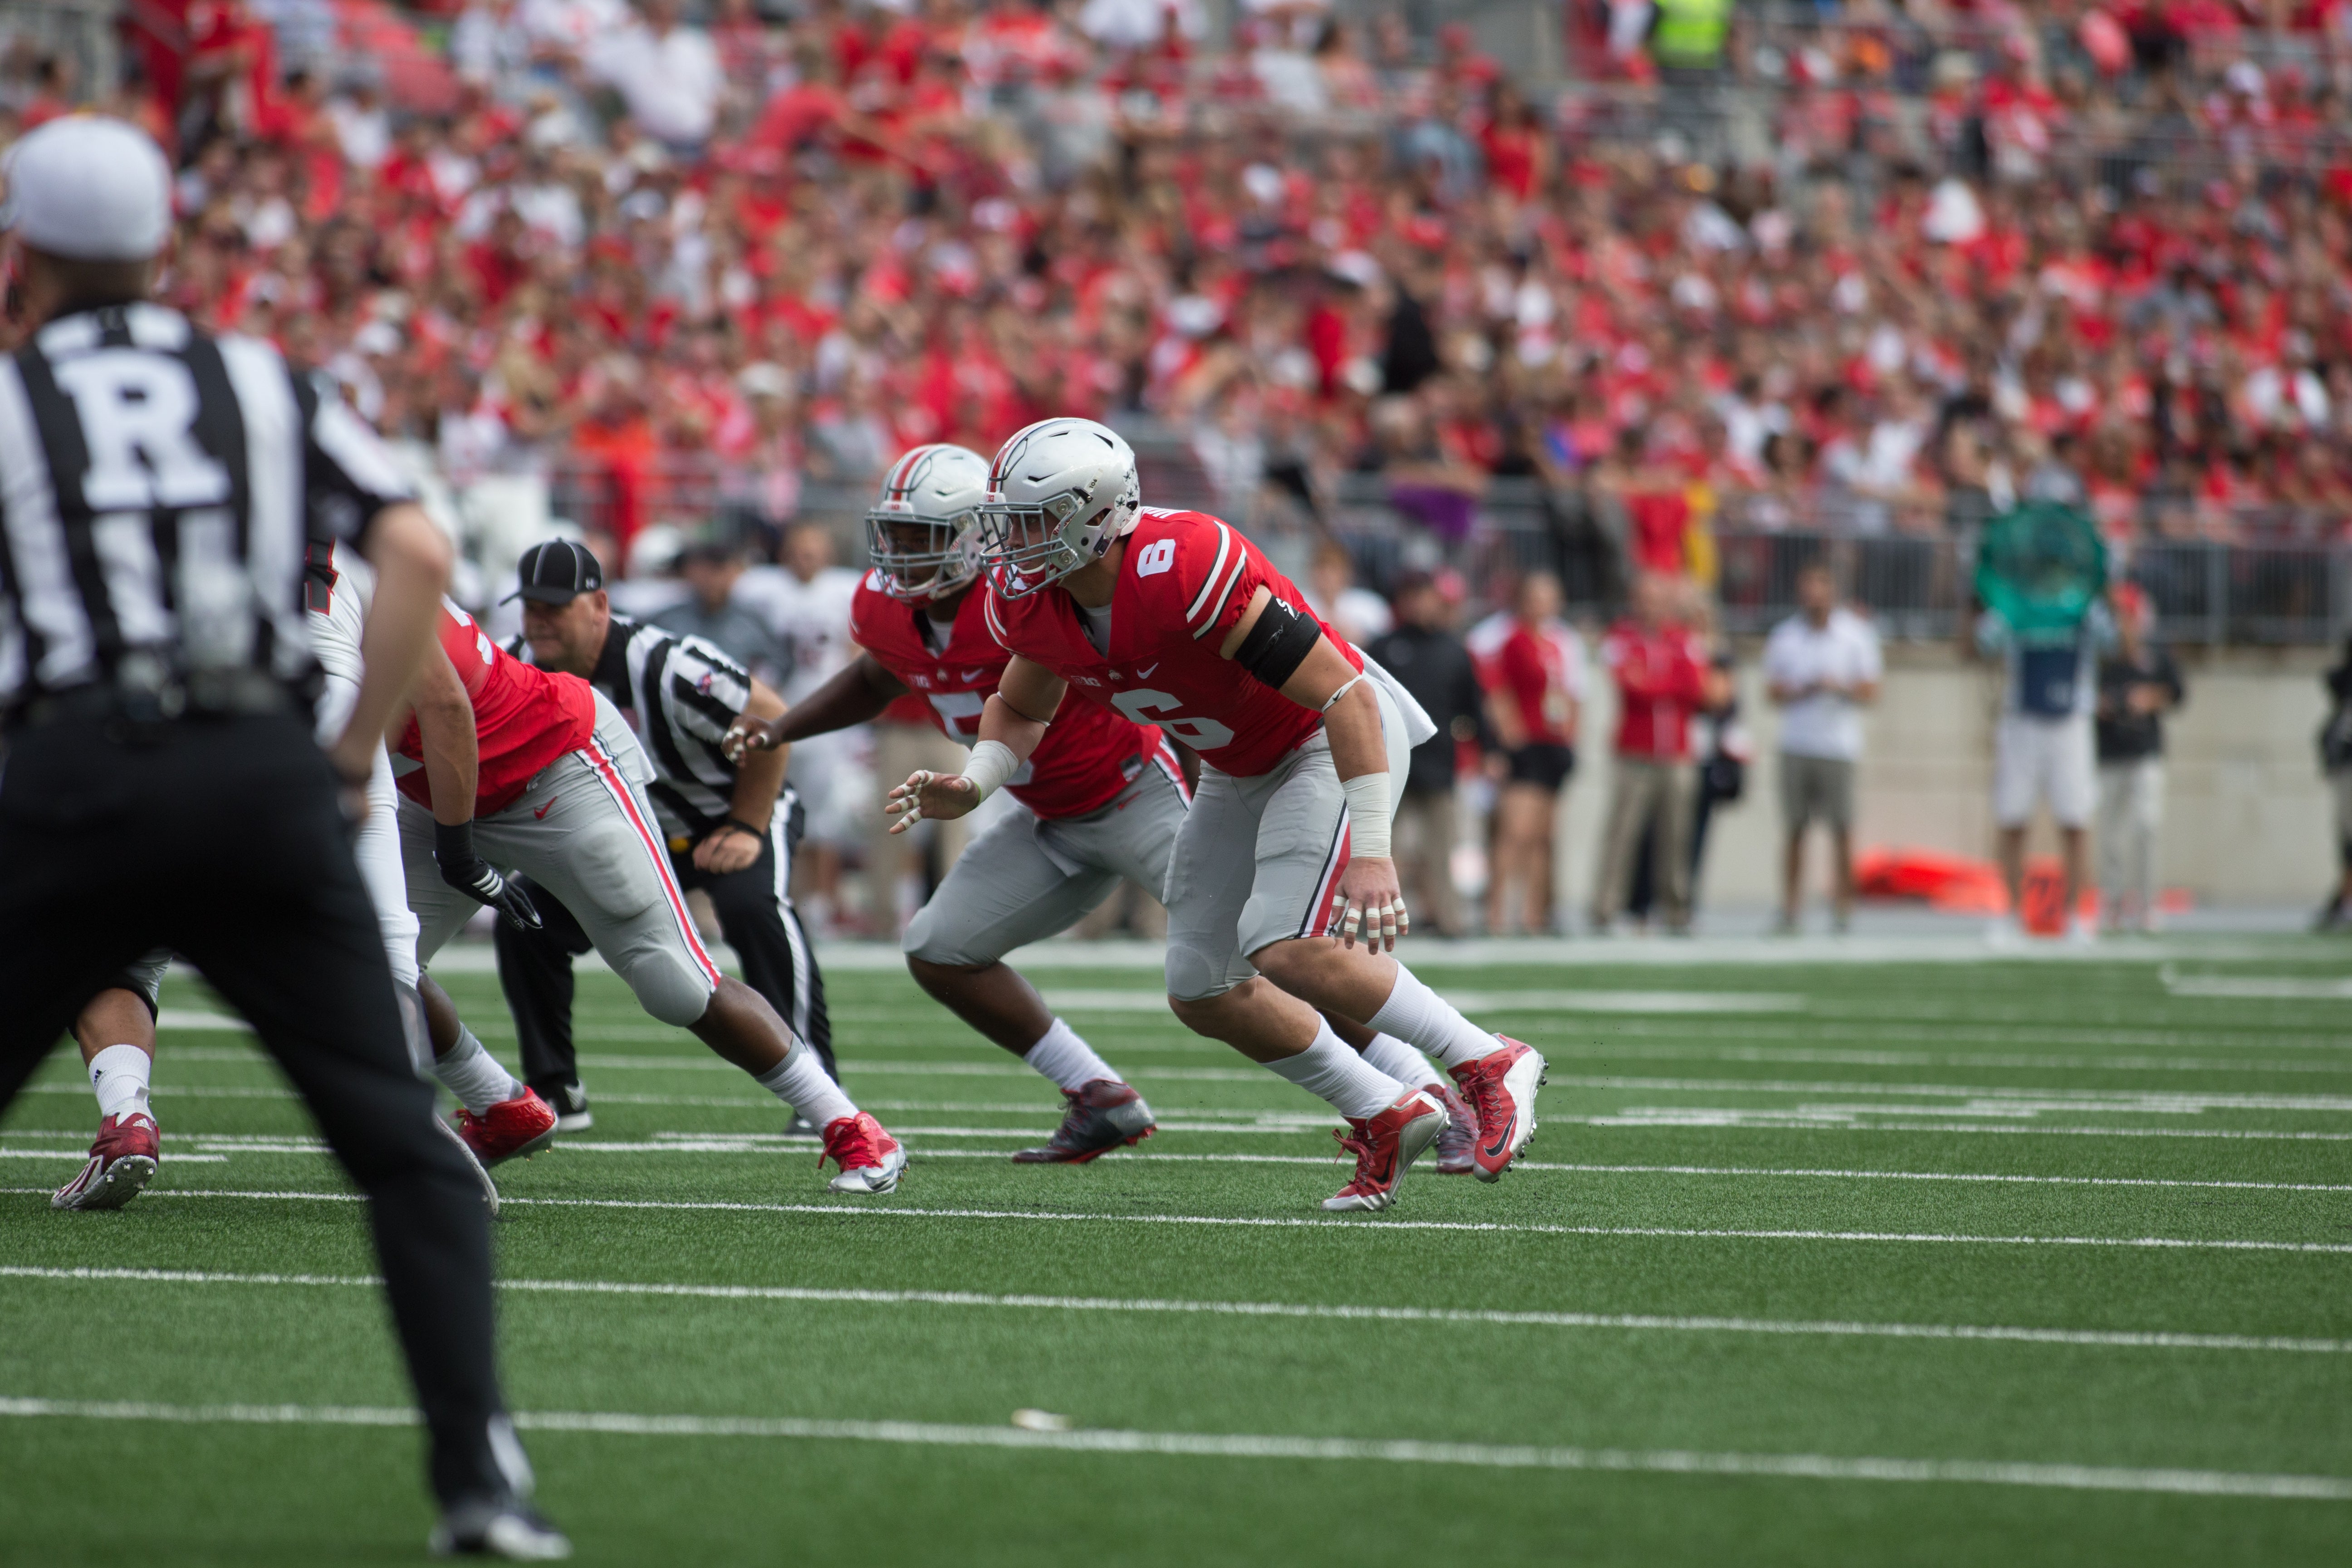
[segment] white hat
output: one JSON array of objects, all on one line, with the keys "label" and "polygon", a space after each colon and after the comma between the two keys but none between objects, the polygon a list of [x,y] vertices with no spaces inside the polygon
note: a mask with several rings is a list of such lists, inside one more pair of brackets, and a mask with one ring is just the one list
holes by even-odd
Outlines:
[{"label": "white hat", "polygon": [[92,115],[74,115],[48,121],[15,142],[0,166],[7,183],[5,201],[0,201],[0,228],[11,229],[26,246],[62,258],[96,261],[132,261],[151,258],[163,248],[172,220],[172,172],[154,140],[125,121]]}]

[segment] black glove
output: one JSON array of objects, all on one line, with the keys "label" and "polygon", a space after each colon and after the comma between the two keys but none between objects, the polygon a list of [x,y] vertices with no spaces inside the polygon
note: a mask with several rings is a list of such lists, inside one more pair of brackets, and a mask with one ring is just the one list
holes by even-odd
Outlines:
[{"label": "black glove", "polygon": [[542,921],[526,894],[479,857],[474,846],[471,820],[456,825],[436,822],[436,859],[444,882],[492,909],[515,928],[531,931],[541,928]]}]

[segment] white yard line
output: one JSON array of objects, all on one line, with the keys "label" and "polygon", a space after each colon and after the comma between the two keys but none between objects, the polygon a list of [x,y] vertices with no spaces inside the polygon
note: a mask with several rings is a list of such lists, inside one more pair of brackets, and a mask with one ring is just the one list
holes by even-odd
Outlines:
[{"label": "white yard line", "polygon": [[[0,1159],[51,1160],[56,1161],[87,1161],[89,1157],[87,1150],[78,1146],[59,1149],[0,1148]],[[174,1163],[226,1163],[226,1156],[215,1154],[184,1153],[173,1152],[170,1157]],[[79,1141],[82,1136],[78,1133],[73,1135]]]},{"label": "white yard line", "polygon": [[[503,1207],[585,1208],[631,1211],[827,1215],[860,1218],[941,1218],[1076,1224],[1132,1224],[1278,1229],[1325,1228],[1364,1234],[1419,1231],[1679,1239],[1784,1240],[1918,1245],[2087,1247],[2164,1250],[2257,1252],[2315,1255],[2352,1255],[2352,1244],[2227,1238],[2007,1236],[1832,1230],[1581,1226],[1529,1223],[1167,1215],[1134,1215],[826,1204],[758,1204],[729,1201],[645,1200],[504,1196]],[[362,1195],[308,1190],[150,1189],[152,1197],[362,1202]],[[0,1188],[0,1193],[37,1194],[45,1188]]]},{"label": "white yard line", "polygon": [[[1043,1295],[625,1281],[501,1279],[497,1288],[514,1292],[1057,1311],[1192,1315],[1640,1331],[1846,1337],[2046,1344],[2098,1348],[2352,1354],[2352,1341],[2326,1338],[2024,1327],[1759,1319],[1705,1315],[1634,1314]],[[148,1268],[105,1268],[0,1266],[0,1279],[268,1287],[376,1287],[382,1279],[373,1276],[243,1273]]]},{"label": "white yard line", "polygon": [[[521,1431],[673,1437],[758,1437],[1175,1457],[1437,1465],[1496,1468],[1738,1476],[1792,1479],[1996,1485],[2084,1490],[2337,1501],[2352,1500],[2352,1479],[2182,1468],[2132,1468],[2074,1464],[1524,1446],[1326,1437],[1089,1429],[1055,1431],[911,1422],[598,1413],[518,1412],[513,1424]],[[410,1407],[164,1405],[0,1397],[0,1416],[182,1423],[407,1427],[416,1424]]]}]

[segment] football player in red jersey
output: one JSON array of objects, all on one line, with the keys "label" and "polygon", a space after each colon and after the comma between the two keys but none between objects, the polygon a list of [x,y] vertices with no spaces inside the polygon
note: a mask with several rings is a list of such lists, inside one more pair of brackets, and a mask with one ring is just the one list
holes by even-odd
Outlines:
[{"label": "football player in red jersey", "polygon": [[1319,621],[1298,591],[1237,531],[1204,513],[1142,511],[1134,454],[1112,430],[1090,421],[1059,417],[1018,432],[995,457],[982,513],[991,630],[1013,656],[982,717],[979,742],[962,776],[914,775],[892,791],[889,808],[905,822],[965,813],[1013,776],[1061,722],[1066,691],[1172,731],[1201,752],[1202,779],[1170,864],[1167,984],[1176,1016],[1329,1101],[1350,1124],[1340,1141],[1359,1156],[1355,1177],[1326,1208],[1377,1210],[1390,1205],[1404,1172],[1447,1121],[1437,1099],[1349,1047],[1318,1010],[1388,1034],[1440,1059],[1477,1114],[1475,1174],[1496,1180],[1529,1139],[1543,1058],[1523,1044],[1478,1030],[1386,952],[1409,928],[1389,847],[1395,778],[1433,727],[1407,693]]},{"label": "football player in red jersey", "polygon": [[[484,902],[509,918],[536,918],[489,863],[517,869],[560,899],[653,1017],[690,1031],[824,1131],[825,1152],[842,1166],[833,1190],[860,1194],[892,1191],[907,1162],[903,1147],[831,1082],[815,1056],[752,989],[722,974],[700,944],[643,788],[652,771],[619,710],[578,678],[534,668],[499,649],[463,611],[446,605],[439,637],[445,658],[428,660],[413,690],[413,716],[393,752],[409,901],[419,920],[418,962],[426,963]],[[543,1113],[551,1131],[553,1112],[484,1052],[434,989],[425,991],[440,1076],[469,1106],[468,1142],[505,1157]],[[459,715],[476,742],[470,770],[462,746],[427,742]],[[520,1103],[509,1129],[497,1113]]]},{"label": "football player in red jersey", "polygon": [[[1055,1083],[1067,1100],[1064,1122],[1045,1145],[1014,1153],[1021,1163],[1080,1163],[1151,1134],[1150,1107],[1002,958],[1013,949],[1068,928],[1128,878],[1158,894],[1189,797],[1174,756],[1159,731],[1105,710],[1076,705],[1006,785],[1020,805],[979,833],[903,936],[909,970],[921,986],[973,1027]],[[922,696],[934,722],[951,738],[970,745],[1008,658],[984,625],[984,592],[978,589],[974,510],[986,493],[987,459],[959,446],[917,447],[895,463],[868,517],[869,552],[875,563],[853,600],[851,631],[861,656],[781,719],[740,719],[729,734],[730,751],[772,748],[866,721],[909,691]]]}]

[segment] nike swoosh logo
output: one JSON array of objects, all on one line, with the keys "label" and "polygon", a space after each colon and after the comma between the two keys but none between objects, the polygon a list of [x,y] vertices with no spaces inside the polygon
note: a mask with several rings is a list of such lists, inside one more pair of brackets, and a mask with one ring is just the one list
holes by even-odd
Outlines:
[{"label": "nike swoosh logo", "polygon": [[963,679],[967,680],[975,680],[984,676],[988,671],[984,668],[968,670],[963,673]]},{"label": "nike swoosh logo", "polygon": [[1150,679],[1153,672],[1158,667],[1156,662],[1150,667],[1139,667],[1137,670],[1137,679]]},{"label": "nike swoosh logo", "polygon": [[535,810],[533,815],[536,819],[543,820],[546,815],[557,803],[555,799],[551,799],[545,805]]},{"label": "nike swoosh logo", "polygon": [[1507,1127],[1503,1137],[1495,1143],[1483,1151],[1489,1158],[1501,1156],[1507,1149],[1510,1143],[1509,1128]]}]

